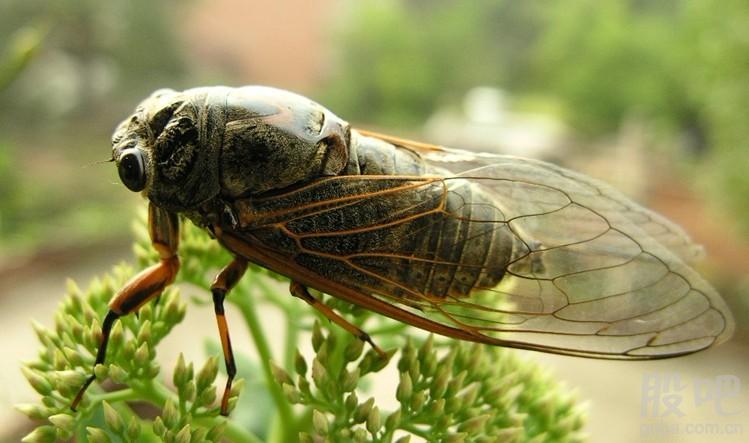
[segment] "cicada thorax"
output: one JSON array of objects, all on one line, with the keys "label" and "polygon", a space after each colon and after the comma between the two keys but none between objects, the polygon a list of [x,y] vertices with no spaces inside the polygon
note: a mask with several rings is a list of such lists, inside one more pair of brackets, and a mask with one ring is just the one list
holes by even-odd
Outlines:
[{"label": "cicada thorax", "polygon": [[238,200],[233,204],[239,220],[239,229],[251,234],[254,241],[274,246],[296,264],[311,270],[322,277],[366,291],[404,299],[430,297],[464,297],[479,289],[494,287],[502,278],[516,246],[507,224],[495,222],[502,219],[496,204],[481,189],[458,177],[446,178],[444,171],[433,170],[414,152],[374,138],[362,136],[352,131],[348,167],[337,176],[315,180],[303,186],[265,196]]},{"label": "cicada thorax", "polygon": [[134,115],[119,126],[113,139],[114,147],[113,158],[118,159],[122,150],[137,146],[147,159],[148,167],[146,194],[158,206],[174,212],[200,214],[199,218],[207,218],[206,208],[220,207],[219,200],[259,194],[312,180],[317,177],[336,175],[344,169],[348,161],[348,125],[323,107],[301,96],[272,88],[258,87],[206,87],[177,92],[169,90],[158,91],[139,105]]},{"label": "cicada thorax", "polygon": [[319,177],[338,175],[348,163],[349,125],[320,105],[304,97],[285,91],[263,87],[245,87],[231,90],[227,95],[225,103],[225,129],[222,142],[220,163],[222,195],[231,198],[261,194],[306,182]]}]

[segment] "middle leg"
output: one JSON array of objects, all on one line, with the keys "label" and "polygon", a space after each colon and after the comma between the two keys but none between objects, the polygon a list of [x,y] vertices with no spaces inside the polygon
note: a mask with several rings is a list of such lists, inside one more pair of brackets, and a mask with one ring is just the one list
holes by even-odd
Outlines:
[{"label": "middle leg", "polygon": [[211,286],[215,313],[223,351],[227,373],[227,380],[221,403],[221,415],[228,416],[228,401],[232,383],[236,373],[236,367],[228,327],[225,316],[223,303],[226,295],[237,283],[241,279],[247,268],[247,260],[240,257],[236,257],[233,261],[219,272]]},{"label": "middle leg", "polygon": [[387,354],[375,344],[369,335],[362,330],[345,319],[328,306],[313,296],[304,285],[294,281],[290,283],[290,291],[292,295],[303,300],[322,314],[331,321],[337,324],[350,333],[359,339],[370,344],[375,351],[383,358],[388,359]]}]

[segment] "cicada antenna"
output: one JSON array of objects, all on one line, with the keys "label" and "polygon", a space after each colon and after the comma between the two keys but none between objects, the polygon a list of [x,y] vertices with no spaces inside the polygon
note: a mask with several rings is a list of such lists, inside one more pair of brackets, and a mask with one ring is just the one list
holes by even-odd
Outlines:
[{"label": "cicada antenna", "polygon": [[81,168],[87,168],[96,165],[98,165],[106,163],[110,163],[115,161],[114,156],[110,158],[105,160],[99,160],[88,163],[81,166]]},{"label": "cicada antenna", "polygon": [[[98,165],[106,163],[110,163],[115,161],[114,157],[104,160],[99,160],[88,163],[81,166],[82,170],[84,168],[92,167],[90,166]],[[110,184],[115,185],[120,185],[120,183],[116,182],[110,182]]]}]

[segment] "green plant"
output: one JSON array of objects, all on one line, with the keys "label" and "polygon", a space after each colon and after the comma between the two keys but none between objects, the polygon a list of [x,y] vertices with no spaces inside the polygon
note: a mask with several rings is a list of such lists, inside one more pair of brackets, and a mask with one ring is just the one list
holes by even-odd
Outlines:
[{"label": "green plant", "polygon": [[464,93],[477,85],[500,86],[513,89],[522,88],[527,81],[532,46],[539,31],[542,7],[532,2],[517,2],[492,0],[417,2],[397,0],[383,0],[376,2],[361,2],[353,4],[337,35],[335,45],[341,63],[333,73],[321,100],[327,107],[351,120],[394,128],[412,129],[421,124],[441,105],[459,100]]},{"label": "green plant", "polygon": [[[260,356],[257,364],[237,353],[241,377],[235,384],[230,397],[231,418],[219,417],[215,380],[220,369],[218,345],[199,371],[180,355],[170,378],[165,379],[155,358],[159,342],[183,319],[187,307],[176,288],[167,289],[157,302],[145,305],[138,314],[125,317],[113,328],[106,364],[95,367],[97,382],[90,388],[77,414],[69,410],[70,401],[91,369],[101,331],[99,323],[110,297],[134,272],[131,266],[121,265],[83,291],[71,282],[57,313],[53,330],[34,324],[42,347],[38,358],[21,368],[32,387],[42,396],[41,403],[18,405],[19,410],[41,424],[23,440],[37,442],[74,438],[78,441],[152,441],[191,442],[224,440],[235,442],[283,441],[340,441],[403,442],[416,435],[430,441],[571,441],[580,440],[583,414],[570,395],[535,365],[517,359],[511,351],[418,334],[410,328],[330,298],[326,302],[368,332],[387,352],[387,360],[341,329],[317,318],[308,307],[278,290],[268,272],[254,267],[228,298],[242,314]],[[215,271],[231,257],[202,231],[186,223],[181,236],[182,267],[177,284],[190,283],[206,290]],[[400,403],[397,410],[386,412],[366,393],[373,374],[387,369],[390,359],[397,354],[399,385],[391,395]],[[273,354],[259,320],[258,308],[261,304],[279,309],[287,317],[287,335],[282,357]],[[136,253],[140,266],[155,260],[142,219],[137,225]],[[304,356],[298,347],[301,336],[310,334],[314,355]],[[156,407],[158,414],[144,412],[143,403]],[[252,374],[263,373],[265,383],[257,383]],[[261,371],[246,372],[259,364]]]}]

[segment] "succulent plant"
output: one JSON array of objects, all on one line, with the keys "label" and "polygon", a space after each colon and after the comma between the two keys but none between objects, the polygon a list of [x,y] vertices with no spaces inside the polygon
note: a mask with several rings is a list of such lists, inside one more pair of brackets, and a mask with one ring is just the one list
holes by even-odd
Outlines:
[{"label": "succulent plant", "polygon": [[[263,269],[253,267],[227,298],[241,313],[258,351],[256,360],[237,352],[238,367],[250,383],[237,379],[230,394],[230,418],[219,416],[216,379],[223,366],[218,345],[207,346],[215,351],[198,369],[180,354],[169,377],[163,374],[156,358],[159,343],[184,318],[187,307],[179,293],[180,282],[208,289],[213,274],[231,257],[202,231],[185,223],[181,238],[182,267],[175,286],[165,291],[156,302],[145,304],[136,315],[125,316],[113,328],[105,364],[94,367],[96,382],[87,393],[78,412],[69,410],[72,399],[92,368],[101,334],[100,323],[111,297],[135,271],[131,265],[116,265],[111,272],[82,289],[70,281],[51,328],[33,324],[42,347],[37,358],[21,367],[25,377],[41,398],[40,403],[17,405],[17,409],[40,424],[22,441],[43,442],[70,439],[93,442],[140,441],[192,442],[215,441],[248,442],[272,441],[333,442],[404,442],[414,440],[455,442],[522,441],[574,441],[582,439],[584,412],[572,395],[536,364],[517,358],[513,351],[432,336],[329,297],[323,300],[353,323],[363,328],[386,350],[387,358],[279,290],[273,279],[282,279]],[[257,314],[260,307],[279,310],[287,317],[285,350],[274,355]],[[385,370],[396,371],[400,381],[392,395],[399,405],[394,411],[380,407],[371,394],[372,374]],[[142,218],[135,225],[136,236],[135,251],[139,267],[155,261]],[[312,352],[302,353],[304,337],[310,337]],[[242,390],[250,391],[243,402]]]}]

